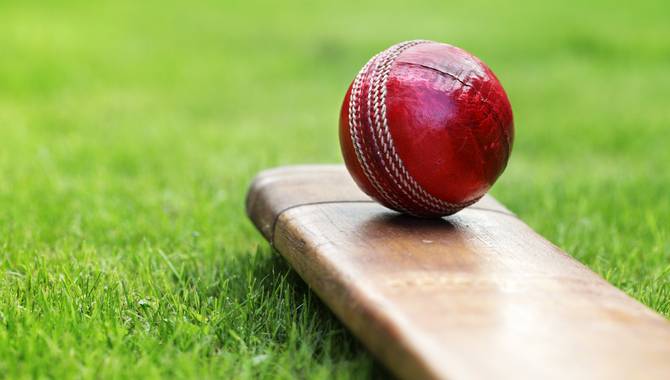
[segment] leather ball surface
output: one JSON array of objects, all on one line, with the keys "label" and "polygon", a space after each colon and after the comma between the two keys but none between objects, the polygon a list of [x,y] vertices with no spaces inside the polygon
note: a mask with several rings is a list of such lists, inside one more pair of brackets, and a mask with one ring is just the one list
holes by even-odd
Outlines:
[{"label": "leather ball surface", "polygon": [[514,132],[512,110],[505,91],[494,74],[482,61],[462,49],[446,44],[429,41],[417,40],[397,44],[371,58],[358,74],[348,89],[341,110],[339,127],[341,148],[347,168],[360,188],[371,197],[387,207],[411,215],[423,217],[438,217],[452,214],[477,201],[487,192],[505,168],[512,148]]}]

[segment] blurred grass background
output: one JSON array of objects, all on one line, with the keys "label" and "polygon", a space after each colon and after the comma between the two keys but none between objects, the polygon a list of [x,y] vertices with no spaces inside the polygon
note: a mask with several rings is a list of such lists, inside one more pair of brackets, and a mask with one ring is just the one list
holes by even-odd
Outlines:
[{"label": "blurred grass background", "polygon": [[234,1],[6,1],[0,2],[0,376],[14,378],[236,377],[362,378],[386,375],[260,237],[243,215],[243,200],[249,179],[261,168],[292,163],[340,162],[336,128],[341,97],[357,71],[371,55],[402,39],[427,38],[451,43],[475,53],[492,67],[506,87],[514,108],[517,133],[512,161],[492,192],[533,227],[619,287],[665,316],[670,316],[670,108],[670,7],[666,1],[638,1],[615,5],[605,1],[528,2],[438,1],[410,4],[394,1],[321,3],[306,1],[263,2]]}]

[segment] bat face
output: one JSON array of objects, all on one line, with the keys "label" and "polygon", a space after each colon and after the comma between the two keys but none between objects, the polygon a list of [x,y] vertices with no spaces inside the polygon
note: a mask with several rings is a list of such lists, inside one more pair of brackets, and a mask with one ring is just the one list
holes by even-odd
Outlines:
[{"label": "bat face", "polygon": [[514,131],[511,107],[503,88],[491,70],[477,58],[461,49],[449,45],[426,41],[410,41],[395,45],[371,59],[358,74],[346,94],[340,115],[340,142],[345,162],[356,183],[369,195],[387,207],[416,216],[441,216],[451,214],[476,201],[485,194],[505,168],[511,151]]},{"label": "bat face", "polygon": [[315,165],[274,169],[260,174],[249,189],[247,211],[254,224],[350,330],[384,363],[400,378],[415,379],[667,379],[670,372],[670,323],[613,286],[536,233],[489,195],[454,216],[442,219],[418,219],[391,212],[372,201],[356,187],[343,167]]}]

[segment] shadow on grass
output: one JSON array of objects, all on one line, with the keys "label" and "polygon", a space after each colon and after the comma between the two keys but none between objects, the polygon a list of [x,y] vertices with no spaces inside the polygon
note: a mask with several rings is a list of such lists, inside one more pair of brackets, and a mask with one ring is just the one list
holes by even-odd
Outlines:
[{"label": "shadow on grass", "polygon": [[[373,379],[390,379],[394,378],[381,363],[377,361],[357,339],[346,328],[300,277],[278,253],[268,248],[264,248],[268,254],[263,261],[257,265],[254,274],[260,281],[261,290],[267,295],[273,297],[277,294],[276,289],[285,288],[281,302],[296,306],[293,321],[304,328],[307,344],[313,344],[313,360],[327,364],[343,364],[346,368],[348,362],[355,362],[354,367],[362,366],[366,375]],[[278,337],[277,344],[284,344],[282,337]]]}]

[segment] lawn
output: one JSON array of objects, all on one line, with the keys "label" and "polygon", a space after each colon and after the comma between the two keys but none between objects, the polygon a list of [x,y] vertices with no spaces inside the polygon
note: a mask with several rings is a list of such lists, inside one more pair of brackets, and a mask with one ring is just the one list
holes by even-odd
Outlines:
[{"label": "lawn", "polygon": [[629,294],[670,318],[670,30],[668,2],[638,1],[615,7],[604,1],[529,2],[525,3],[467,1],[412,4],[405,2],[262,2],[229,0],[192,2],[160,1],[4,1],[0,3],[0,376],[12,378],[155,378],[159,377],[282,378],[363,378],[386,375],[380,367],[261,238],[244,215],[243,204],[247,184],[258,170],[283,164],[341,162],[336,129],[341,98],[359,67],[374,53],[400,40],[423,38],[449,42],[473,52],[489,64],[501,79],[513,103],[517,136],[510,164],[492,192],[531,226]]}]

